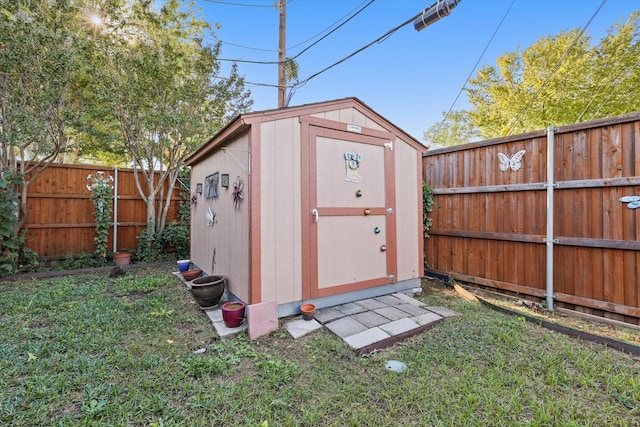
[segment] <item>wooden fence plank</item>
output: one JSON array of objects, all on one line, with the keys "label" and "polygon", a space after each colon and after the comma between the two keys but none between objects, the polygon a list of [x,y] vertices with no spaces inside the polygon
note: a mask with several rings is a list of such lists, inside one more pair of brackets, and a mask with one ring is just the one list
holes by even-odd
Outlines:
[{"label": "wooden fence plank", "polygon": [[[427,260],[434,256],[437,269],[472,282],[542,299],[546,290],[545,278],[546,190],[546,132],[538,131],[527,134],[474,143],[427,152],[423,160],[424,178],[433,183],[435,205]],[[554,291],[560,306],[640,324],[640,292],[637,287],[640,271],[640,210],[627,209],[618,199],[625,195],[640,195],[640,112],[614,118],[561,127],[555,130],[554,205]],[[519,150],[526,150],[520,170],[499,171],[497,153],[511,156]]]},{"label": "wooden fence plank", "polygon": [[[97,171],[104,171],[107,176],[115,176],[114,168],[91,165],[51,165],[35,178],[28,188],[27,203],[26,243],[29,248],[37,252],[42,259],[59,259],[84,253],[91,253],[95,250],[94,239],[95,233],[94,210],[91,198],[91,193],[86,187],[89,182],[86,177],[90,174],[95,175]],[[139,233],[146,227],[146,205],[142,200],[133,181],[133,171],[129,169],[118,169],[118,249],[133,249],[137,247]],[[177,219],[177,206],[182,200],[178,191],[174,190],[171,200],[168,222]],[[113,239],[113,229],[109,233],[108,248],[112,249]]]}]

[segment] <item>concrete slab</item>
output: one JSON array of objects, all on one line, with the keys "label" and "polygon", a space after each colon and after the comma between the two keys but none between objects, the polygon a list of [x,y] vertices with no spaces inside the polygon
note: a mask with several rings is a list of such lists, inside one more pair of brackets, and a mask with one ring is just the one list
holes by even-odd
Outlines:
[{"label": "concrete slab", "polygon": [[247,306],[247,317],[249,338],[253,340],[266,335],[278,329],[278,309],[276,301],[269,301],[260,303]]},{"label": "concrete slab", "polygon": [[403,300],[403,302],[411,304],[417,306],[422,306],[426,305],[426,304],[404,293],[397,293],[393,294],[393,296],[399,299]]},{"label": "concrete slab", "polygon": [[373,328],[367,329],[361,332],[344,338],[344,341],[352,348],[356,350],[383,340],[389,338],[389,334],[388,334],[379,328],[375,327]]},{"label": "concrete slab", "polygon": [[399,309],[412,315],[416,316],[427,313],[428,311],[422,308],[412,304],[408,303],[404,303],[393,307],[395,307]]},{"label": "concrete slab", "polygon": [[285,326],[289,334],[295,339],[299,338],[322,328],[321,324],[315,320],[306,321],[300,318],[301,319],[294,320],[290,322]]},{"label": "concrete slab", "polygon": [[367,310],[365,307],[354,302],[353,303],[349,303],[337,306],[334,308],[345,315],[351,315],[363,312]]},{"label": "concrete slab", "polygon": [[397,305],[403,302],[402,301],[402,300],[394,296],[390,295],[384,295],[376,298],[374,299],[385,304],[386,305],[390,306]]},{"label": "concrete slab", "polygon": [[410,319],[405,317],[392,322],[387,323],[379,326],[379,328],[391,335],[397,335],[411,330],[419,327],[418,323]]},{"label": "concrete slab", "polygon": [[430,306],[428,307],[423,307],[428,310],[436,313],[443,317],[449,317],[458,315],[459,314],[445,307],[439,306]]},{"label": "concrete slab", "polygon": [[385,307],[378,309],[374,310],[374,312],[387,318],[392,321],[407,317],[407,313],[394,307]]},{"label": "concrete slab", "polygon": [[370,328],[389,322],[390,320],[372,311],[367,311],[365,312],[356,314],[352,316],[355,320]]},{"label": "concrete slab", "polygon": [[204,311],[209,319],[214,323],[223,321],[222,312],[221,308],[216,309]]},{"label": "concrete slab", "polygon": [[213,324],[218,334],[222,338],[226,338],[231,337],[237,335],[243,331],[247,329],[247,324],[245,320],[239,327],[233,328],[227,328],[223,321],[219,322],[214,322]]},{"label": "concrete slab", "polygon": [[334,333],[342,338],[349,336],[354,335],[367,329],[363,324],[350,317],[344,317],[328,323],[324,325]]},{"label": "concrete slab", "polygon": [[357,301],[358,304],[365,308],[369,310],[372,310],[384,307],[387,305],[382,302],[378,301],[374,298],[370,298],[370,299],[361,300]]},{"label": "concrete slab", "polygon": [[346,316],[341,312],[332,307],[328,307],[330,308],[325,308],[317,310],[314,318],[318,321],[324,324],[333,320]]},{"label": "concrete slab", "polygon": [[428,312],[426,313],[418,316],[412,319],[414,320],[420,325],[426,325],[442,319],[443,318],[439,315],[432,312]]}]

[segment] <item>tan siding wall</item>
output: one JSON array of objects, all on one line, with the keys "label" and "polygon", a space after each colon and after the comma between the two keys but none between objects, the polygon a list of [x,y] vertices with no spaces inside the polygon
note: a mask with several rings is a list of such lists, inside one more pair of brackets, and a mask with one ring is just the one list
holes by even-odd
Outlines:
[{"label": "tan siding wall", "polygon": [[420,230],[416,229],[420,222],[421,210],[418,196],[419,192],[416,188],[421,173],[418,161],[420,155],[415,148],[397,139],[394,144],[396,179],[396,199],[397,207],[395,211],[396,216],[397,248],[398,264],[397,281],[415,278],[420,276],[420,266],[422,249],[420,243]]},{"label": "tan siding wall", "polygon": [[279,304],[302,300],[301,245],[301,191],[307,191],[307,183],[301,188],[300,147],[300,125],[297,117],[293,118],[262,123],[260,129],[261,206],[261,228],[262,250],[261,255],[262,301],[276,300]]},{"label": "tan siding wall", "polygon": [[346,108],[344,109],[328,111],[316,114],[312,114],[311,116],[340,122],[378,130],[386,130],[374,121],[354,108]]},{"label": "tan siding wall", "polygon": [[[195,190],[197,183],[203,183],[203,194],[199,195],[197,205],[191,209],[191,251],[192,261],[207,273],[228,276],[228,290],[244,301],[248,301],[249,295],[249,203],[251,196],[249,192],[249,176],[242,166],[249,171],[248,134],[244,134],[224,145],[230,152],[217,151],[193,167],[191,178],[191,188]],[[219,198],[206,200],[205,194],[206,190],[205,177],[216,172],[230,175],[230,187],[226,189],[219,184],[218,189]],[[233,205],[233,184],[238,176],[244,181],[244,200],[236,210]],[[217,214],[217,224],[208,227],[206,215],[209,206]],[[212,265],[213,252],[215,248],[215,265]]]}]

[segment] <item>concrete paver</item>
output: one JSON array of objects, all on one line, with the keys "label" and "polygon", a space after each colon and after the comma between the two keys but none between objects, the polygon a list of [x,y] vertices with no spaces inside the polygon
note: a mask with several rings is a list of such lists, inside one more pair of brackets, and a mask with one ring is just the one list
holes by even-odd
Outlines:
[{"label": "concrete paver", "polygon": [[406,303],[410,303],[410,304],[418,306],[422,306],[426,305],[424,302],[417,300],[406,294],[402,293],[394,293],[396,294],[392,294],[395,298],[401,299]]},{"label": "concrete paver", "polygon": [[358,301],[358,304],[364,307],[369,310],[372,310],[384,307],[388,305],[384,303],[377,300],[373,298],[369,298],[364,300]]},{"label": "concrete paver", "polygon": [[402,304],[395,306],[394,307],[415,316],[427,313],[428,311],[418,306],[408,303],[402,303]]},{"label": "concrete paver", "polygon": [[418,323],[410,319],[405,317],[379,326],[382,330],[392,335],[397,335],[411,330],[419,327]]},{"label": "concrete paver", "polygon": [[400,299],[391,295],[385,295],[375,298],[375,300],[376,300],[390,306],[401,304],[403,301]]},{"label": "concrete paver", "polygon": [[319,309],[314,317],[316,320],[323,324],[337,319],[345,316],[345,314],[339,311],[332,307],[327,308]]},{"label": "concrete paver", "polygon": [[357,333],[361,332],[367,329],[367,327],[361,323],[350,317],[345,317],[332,321],[324,325],[334,333],[342,338],[353,335]]},{"label": "concrete paver", "polygon": [[425,325],[442,319],[442,316],[439,315],[432,312],[428,312],[426,313],[418,316],[413,319],[420,325]]},{"label": "concrete paver", "polygon": [[436,313],[443,317],[449,317],[458,315],[459,314],[445,307],[438,306],[434,306],[432,307],[424,307],[428,310]]},{"label": "concrete paver", "polygon": [[307,321],[303,319],[298,319],[288,323],[286,327],[289,334],[295,339],[297,339],[310,333],[314,331],[318,330],[322,328],[322,324],[314,320]]},{"label": "concrete paver", "polygon": [[335,309],[342,313],[346,315],[351,315],[363,312],[367,310],[366,308],[359,304],[355,302],[351,302],[353,303],[349,303],[341,305],[335,307]]},{"label": "concrete paver", "polygon": [[352,316],[355,320],[370,328],[389,322],[390,320],[372,311],[367,311],[365,312],[356,314]]},{"label": "concrete paver", "polygon": [[374,310],[374,312],[375,312],[387,318],[392,321],[407,317],[407,313],[394,307],[389,306]]},{"label": "concrete paver", "polygon": [[389,338],[388,334],[379,328],[375,327],[373,328],[367,329],[361,332],[344,338],[345,342],[354,349],[356,350],[383,340]]}]

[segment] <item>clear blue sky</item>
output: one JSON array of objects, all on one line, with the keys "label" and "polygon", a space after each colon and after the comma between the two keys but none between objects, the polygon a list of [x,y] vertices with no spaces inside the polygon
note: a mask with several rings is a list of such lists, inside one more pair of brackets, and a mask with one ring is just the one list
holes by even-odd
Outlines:
[{"label": "clear blue sky", "polygon": [[[449,16],[418,33],[410,23],[379,44],[375,44],[345,62],[314,78],[297,90],[291,99],[291,106],[355,96],[393,123],[420,141],[425,130],[441,119],[441,112],[449,109],[513,0],[462,0]],[[220,24],[215,35],[223,42],[221,58],[277,62],[278,34],[278,13],[272,0],[196,0],[196,6],[201,8],[200,16],[213,25]],[[515,0],[507,16],[478,65],[494,64],[497,57],[504,53],[527,47],[541,37],[556,34],[564,30],[580,29],[589,21],[603,0]],[[433,4],[436,0],[376,0],[356,17],[297,58],[301,80],[327,67],[371,42]],[[287,4],[287,56],[295,56],[327,31],[370,0],[290,0]],[[595,43],[606,35],[607,29],[617,22],[624,22],[634,10],[640,10],[640,0],[608,0],[588,27],[587,34]],[[275,85],[277,81],[277,65],[238,63],[240,73],[249,82]],[[248,85],[252,92],[254,111],[277,108],[277,90],[273,87]],[[464,92],[453,109],[462,109],[468,106]],[[228,75],[229,63],[224,62],[221,76]]]}]

